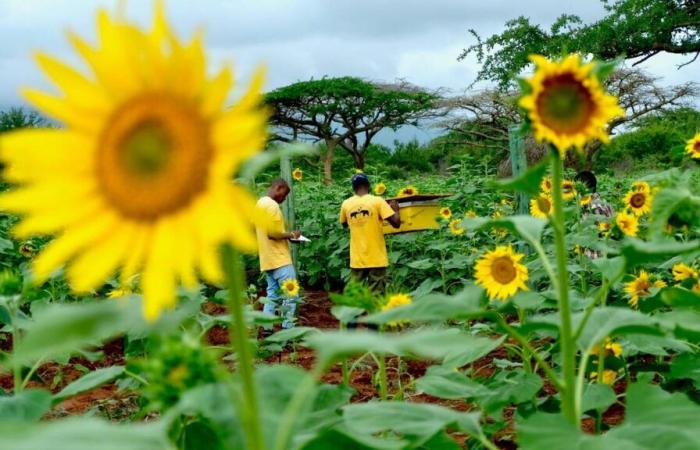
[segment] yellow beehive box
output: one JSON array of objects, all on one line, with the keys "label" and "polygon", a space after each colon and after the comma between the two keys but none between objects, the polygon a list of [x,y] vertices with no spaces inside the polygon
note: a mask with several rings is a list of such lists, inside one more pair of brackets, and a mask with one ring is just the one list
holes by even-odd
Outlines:
[{"label": "yellow beehive box", "polygon": [[398,197],[387,199],[388,201],[395,200],[399,203],[400,208],[401,226],[397,229],[392,227],[389,223],[385,221],[383,227],[384,234],[390,234],[412,232],[433,229],[438,229],[440,226],[438,220],[439,213],[441,206],[439,200],[450,196],[450,194],[419,194],[405,197]]}]

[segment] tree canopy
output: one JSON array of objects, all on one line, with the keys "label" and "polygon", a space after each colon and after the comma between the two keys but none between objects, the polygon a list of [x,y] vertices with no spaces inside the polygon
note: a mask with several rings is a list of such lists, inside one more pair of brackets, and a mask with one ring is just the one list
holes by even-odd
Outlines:
[{"label": "tree canopy", "polygon": [[327,147],[325,166],[326,181],[330,181],[333,151],[338,146],[351,154],[357,168],[363,169],[365,153],[373,138],[384,128],[396,129],[402,125],[413,124],[426,117],[436,108],[439,95],[422,89],[405,82],[386,84],[375,83],[353,77],[339,77],[299,82],[274,90],[266,95],[265,101],[273,110],[271,121],[277,132],[276,139],[282,140],[305,139],[324,141]]},{"label": "tree canopy", "polygon": [[700,0],[601,0],[607,12],[606,16],[594,23],[584,24],[580,17],[566,14],[559,17],[548,30],[522,16],[506,23],[506,28],[503,32],[484,39],[474,30],[469,30],[478,42],[463,50],[458,59],[463,59],[473,53],[482,67],[475,81],[494,81],[501,88],[506,88],[514,83],[516,76],[529,65],[528,55],[534,53],[553,57],[565,52],[577,52],[603,59],[625,58],[636,59],[635,65],[663,52],[694,55],[683,65],[695,62],[700,54]]}]

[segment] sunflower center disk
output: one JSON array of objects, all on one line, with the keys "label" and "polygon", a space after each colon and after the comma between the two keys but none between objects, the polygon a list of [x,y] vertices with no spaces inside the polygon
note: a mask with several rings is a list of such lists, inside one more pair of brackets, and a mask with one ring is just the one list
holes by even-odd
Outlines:
[{"label": "sunflower center disk", "polygon": [[550,210],[551,206],[550,201],[544,198],[538,198],[537,201],[538,207],[543,213],[548,214]]},{"label": "sunflower center disk", "polygon": [[108,202],[125,216],[140,221],[152,221],[162,216],[176,211],[190,204],[194,197],[205,189],[212,152],[208,139],[207,127],[193,107],[177,98],[154,94],[148,94],[134,98],[121,106],[114,114],[102,134],[97,154],[97,169],[99,185]]},{"label": "sunflower center disk", "polygon": [[545,80],[542,94],[537,97],[537,108],[543,122],[550,128],[558,132],[566,134],[574,134],[583,130],[588,124],[594,111],[595,106],[590,90],[571,74],[562,74]]},{"label": "sunflower center disk", "polygon": [[492,276],[498,283],[503,284],[508,284],[516,278],[516,270],[512,260],[508,257],[504,256],[495,259],[491,266]]},{"label": "sunflower center disk", "polygon": [[631,196],[630,201],[630,205],[635,208],[641,208],[645,203],[645,195],[642,193],[638,193]]}]

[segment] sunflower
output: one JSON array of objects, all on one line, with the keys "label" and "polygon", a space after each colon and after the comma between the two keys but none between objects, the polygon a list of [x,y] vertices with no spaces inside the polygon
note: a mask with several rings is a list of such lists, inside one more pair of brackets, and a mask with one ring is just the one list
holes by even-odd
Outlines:
[{"label": "sunflower", "polygon": [[553,205],[552,200],[549,194],[545,194],[541,193],[538,197],[530,200],[530,214],[535,217],[542,218],[546,218],[553,213]]},{"label": "sunflower", "polygon": [[607,222],[599,222],[597,226],[600,233],[601,233],[605,236],[608,235],[611,229],[611,223]]},{"label": "sunflower", "polygon": [[624,211],[618,213],[615,220],[618,227],[624,234],[633,237],[637,235],[639,227],[639,223],[637,217]]},{"label": "sunflower", "polygon": [[692,278],[698,279],[698,272],[693,268],[683,263],[676,263],[672,268],[673,277],[675,281],[681,281]]},{"label": "sunflower", "polygon": [[451,218],[452,217],[452,213],[450,208],[448,207],[442,207],[439,212],[439,216],[443,219],[447,220]]},{"label": "sunflower", "polygon": [[354,170],[355,175],[356,174],[363,174],[364,172],[364,170],[356,168]]},{"label": "sunflower", "polygon": [[[617,378],[618,374],[615,370],[604,369],[603,374],[601,382],[608,385],[613,385]],[[590,379],[597,379],[597,373],[598,372],[594,371],[590,373]]]},{"label": "sunflower", "polygon": [[303,177],[303,172],[301,168],[296,168],[292,173],[292,178],[296,181],[302,181]]},{"label": "sunflower", "polygon": [[564,200],[570,200],[574,198],[577,194],[574,182],[569,180],[562,180],[562,196]]},{"label": "sunflower", "polygon": [[413,186],[410,185],[403,188],[398,192],[397,196],[400,197],[406,197],[416,195],[418,194],[418,189]]},{"label": "sunflower", "polygon": [[255,202],[251,193],[230,181],[242,163],[261,150],[266,142],[267,113],[261,107],[262,72],[258,72],[244,97],[232,107],[223,109],[234,79],[228,67],[209,78],[201,35],[186,43],[180,42],[168,25],[161,2],[156,3],[152,28],[144,31],[120,16],[115,18],[100,10],[97,19],[99,46],[93,47],[72,33],[69,39],[90,70],[85,74],[46,54],[37,55],[38,64],[63,94],[59,97],[28,89],[23,94],[34,106],[63,124],[63,128],[27,129],[3,135],[0,145],[8,179],[18,187],[0,197],[0,208],[21,214],[24,220],[13,230],[17,236],[57,235],[33,262],[34,281],[41,284],[55,269],[68,262],[67,277],[75,292],[93,291],[120,268],[123,279],[143,271],[144,315],[152,321],[175,302],[178,283],[191,288],[198,285],[197,274],[214,283],[224,281],[219,258],[219,247],[224,241],[243,251],[256,251],[256,239],[250,222],[255,216]]},{"label": "sunflower", "polygon": [[630,190],[626,195],[623,201],[626,207],[636,216],[641,216],[650,212],[653,198],[649,191],[639,190]]},{"label": "sunflower", "polygon": [[579,205],[582,207],[584,207],[590,204],[592,200],[592,195],[590,194],[582,196],[579,200]]},{"label": "sunflower", "polygon": [[476,283],[485,288],[490,299],[498,299],[505,300],[512,296],[519,290],[528,290],[525,282],[528,278],[528,268],[519,262],[523,258],[523,254],[515,253],[511,246],[499,246],[494,250],[488,252],[477,261],[475,268],[475,275]]},{"label": "sunflower", "polygon": [[[603,346],[606,354],[612,354],[616,357],[621,357],[623,350],[622,346],[618,343],[613,342],[609,337],[605,337],[604,344]],[[591,350],[591,355],[598,355],[600,352],[600,345],[595,345]]]},{"label": "sunflower", "polygon": [[631,281],[625,284],[624,290],[629,296],[629,303],[631,306],[636,308],[638,305],[639,298],[650,294],[651,287],[662,288],[666,287],[666,283],[661,280],[652,281],[649,273],[643,270],[641,270],[638,276]]},{"label": "sunflower", "polygon": [[385,184],[380,182],[381,183],[376,184],[374,188],[374,191],[375,195],[381,196],[382,195],[386,192],[386,186]]},{"label": "sunflower", "polygon": [[687,142],[686,148],[686,152],[691,155],[691,158],[696,159],[700,159],[700,131],[692,138]]},{"label": "sunflower", "polygon": [[382,309],[384,311],[396,308],[397,307],[404,306],[412,303],[412,299],[410,295],[406,294],[400,293],[399,294],[395,294],[389,297],[386,303]]},{"label": "sunflower", "polygon": [[300,287],[298,281],[295,279],[290,278],[283,281],[281,287],[283,293],[288,297],[296,297],[299,293]]},{"label": "sunflower", "polygon": [[632,190],[634,191],[643,192],[647,192],[647,193],[651,192],[651,189],[649,183],[644,181],[636,181],[632,183]]},{"label": "sunflower", "polygon": [[546,176],[545,178],[544,176],[540,184],[541,191],[545,193],[551,193],[552,187],[552,182],[550,177]]},{"label": "sunflower", "polygon": [[465,230],[461,225],[461,220],[457,219],[454,219],[449,222],[450,231],[452,235],[459,235],[464,234]]},{"label": "sunflower", "polygon": [[526,80],[530,88],[529,92],[519,100],[519,105],[526,110],[534,131],[537,142],[547,141],[554,145],[563,157],[570,147],[575,147],[581,152],[586,143],[595,138],[605,143],[610,142],[606,127],[611,119],[624,115],[616,97],[606,94],[594,71],[595,65],[591,63],[582,64],[579,55],[573,53],[559,61],[551,61],[541,55],[531,55],[530,60],[538,67],[533,76]]},{"label": "sunflower", "polygon": [[465,217],[470,218],[475,218],[477,217],[477,213],[473,210],[469,209],[465,214]]}]

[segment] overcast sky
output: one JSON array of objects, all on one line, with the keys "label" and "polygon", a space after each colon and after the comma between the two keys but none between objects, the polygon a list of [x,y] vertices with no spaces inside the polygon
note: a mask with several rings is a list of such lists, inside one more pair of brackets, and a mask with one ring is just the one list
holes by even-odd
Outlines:
[{"label": "overcast sky", "polygon": [[[430,88],[443,87],[461,93],[474,79],[479,68],[475,60],[456,61],[461,49],[475,41],[466,31],[472,27],[485,36],[502,30],[505,21],[523,14],[538,23],[548,25],[561,13],[578,14],[587,22],[600,17],[605,13],[598,0],[170,0],[166,2],[169,19],[181,36],[189,37],[200,25],[206,29],[206,44],[215,67],[225,61],[233,62],[239,79],[246,79],[256,65],[262,63],[268,66],[267,89],[312,77],[354,75],[374,80],[389,81],[399,78]],[[0,107],[22,104],[17,92],[20,85],[50,87],[31,60],[32,50],[43,50],[71,61],[76,61],[62,31],[71,29],[93,41],[95,35],[94,12],[101,5],[115,11],[119,2],[114,0],[0,0]],[[675,67],[683,58],[662,55],[651,59],[642,67],[663,78],[666,84],[700,80],[700,61],[678,71]],[[148,0],[131,0],[126,4],[129,16],[142,23],[149,23],[152,3]]]}]

